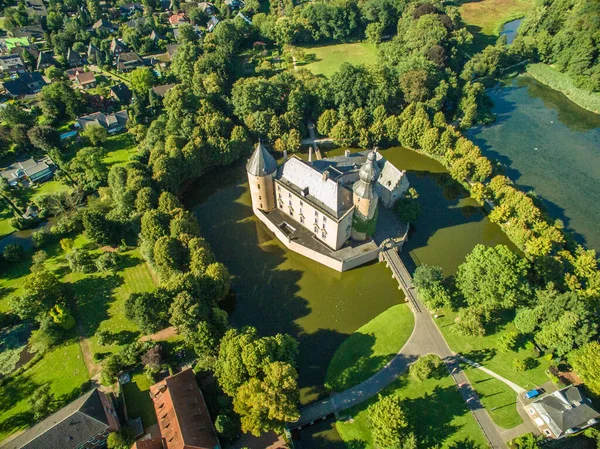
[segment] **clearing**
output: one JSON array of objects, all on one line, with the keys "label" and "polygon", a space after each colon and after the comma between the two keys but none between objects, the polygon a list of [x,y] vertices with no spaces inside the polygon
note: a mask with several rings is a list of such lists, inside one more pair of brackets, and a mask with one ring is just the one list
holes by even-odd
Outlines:
[{"label": "clearing", "polygon": [[368,65],[375,64],[377,60],[378,51],[375,44],[362,42],[350,43],[333,45],[310,47],[301,47],[306,55],[315,54],[317,58],[312,62],[305,62],[299,61],[296,66],[308,69],[315,74],[330,77],[336,72],[343,63],[362,64]]},{"label": "clearing", "polygon": [[356,385],[369,378],[386,365],[400,350],[409,338],[414,328],[414,317],[407,304],[400,304],[390,308],[360,328],[344,341],[336,351],[329,365],[326,376],[326,385],[331,389],[339,392]]},{"label": "clearing", "polygon": [[130,161],[131,156],[137,154],[137,145],[133,137],[130,133],[122,133],[122,134],[111,136],[101,145],[107,153],[103,161],[105,163],[109,166],[116,165],[123,165]]}]

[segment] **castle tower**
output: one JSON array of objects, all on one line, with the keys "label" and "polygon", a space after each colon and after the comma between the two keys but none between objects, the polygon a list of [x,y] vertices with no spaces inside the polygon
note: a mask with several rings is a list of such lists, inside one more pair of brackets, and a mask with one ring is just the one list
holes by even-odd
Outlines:
[{"label": "castle tower", "polygon": [[353,184],[353,203],[355,207],[351,237],[356,240],[364,240],[375,231],[377,216],[378,197],[375,185],[379,175],[379,171],[376,160],[376,153],[373,151],[368,154],[367,159],[359,171],[359,180]]},{"label": "castle tower", "polygon": [[277,171],[278,166],[276,161],[259,140],[254,152],[248,161],[246,166],[250,190],[253,209],[256,209],[268,212],[275,208],[274,177]]}]

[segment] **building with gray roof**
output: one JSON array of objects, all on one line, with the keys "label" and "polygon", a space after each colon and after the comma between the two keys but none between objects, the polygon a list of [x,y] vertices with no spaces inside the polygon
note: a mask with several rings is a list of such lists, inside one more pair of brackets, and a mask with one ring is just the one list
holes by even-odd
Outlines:
[{"label": "building with gray roof", "polygon": [[111,398],[98,390],[93,389],[42,421],[36,424],[3,446],[4,449],[76,449],[81,448],[92,449],[104,447],[109,432],[120,430],[120,424]]},{"label": "building with gray roof", "polygon": [[591,405],[591,400],[586,397],[583,392],[581,387],[573,386],[569,386],[560,390],[542,397],[525,407],[528,414],[543,434],[550,438],[559,439],[580,431],[597,423],[600,415]]},{"label": "building with gray roof", "polygon": [[117,112],[109,114],[105,114],[101,112],[98,112],[80,117],[76,120],[78,125],[82,130],[90,126],[100,126],[106,129],[110,133],[116,133],[124,130],[128,121],[128,115],[126,110],[122,110]]}]

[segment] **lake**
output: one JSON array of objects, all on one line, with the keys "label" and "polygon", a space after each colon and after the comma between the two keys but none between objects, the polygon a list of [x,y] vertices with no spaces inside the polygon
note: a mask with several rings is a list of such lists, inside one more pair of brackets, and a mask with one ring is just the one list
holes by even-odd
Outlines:
[{"label": "lake", "polygon": [[481,148],[484,155],[501,162],[507,167],[506,174],[517,183],[521,189],[534,192],[541,198],[550,215],[563,221],[566,227],[573,232],[577,240],[596,250],[600,250],[600,233],[597,226],[600,221],[600,210],[595,205],[600,203],[600,116],[579,107],[561,93],[551,89],[526,74],[504,82],[487,92],[494,102],[493,112],[498,116],[496,122],[490,126],[473,128],[468,134]]},{"label": "lake", "polygon": [[510,44],[513,42],[517,35],[518,29],[523,19],[521,18],[505,23],[499,36],[507,36],[507,43]]}]

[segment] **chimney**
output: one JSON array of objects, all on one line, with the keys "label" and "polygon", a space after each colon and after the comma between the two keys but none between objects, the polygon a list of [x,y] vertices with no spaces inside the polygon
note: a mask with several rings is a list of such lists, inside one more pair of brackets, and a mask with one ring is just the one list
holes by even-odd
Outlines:
[{"label": "chimney", "polygon": [[346,149],[344,153],[345,158],[346,157],[349,157],[350,155],[350,150],[348,149]]},{"label": "chimney", "polygon": [[284,150],[283,153],[283,161],[285,162],[287,159],[287,150]]},{"label": "chimney", "polygon": [[309,146],[308,162],[312,162],[312,151],[313,153],[312,145],[310,148]]},{"label": "chimney", "polygon": [[325,170],[322,175],[322,177],[323,181],[327,181],[329,177],[329,171],[327,170]]}]

